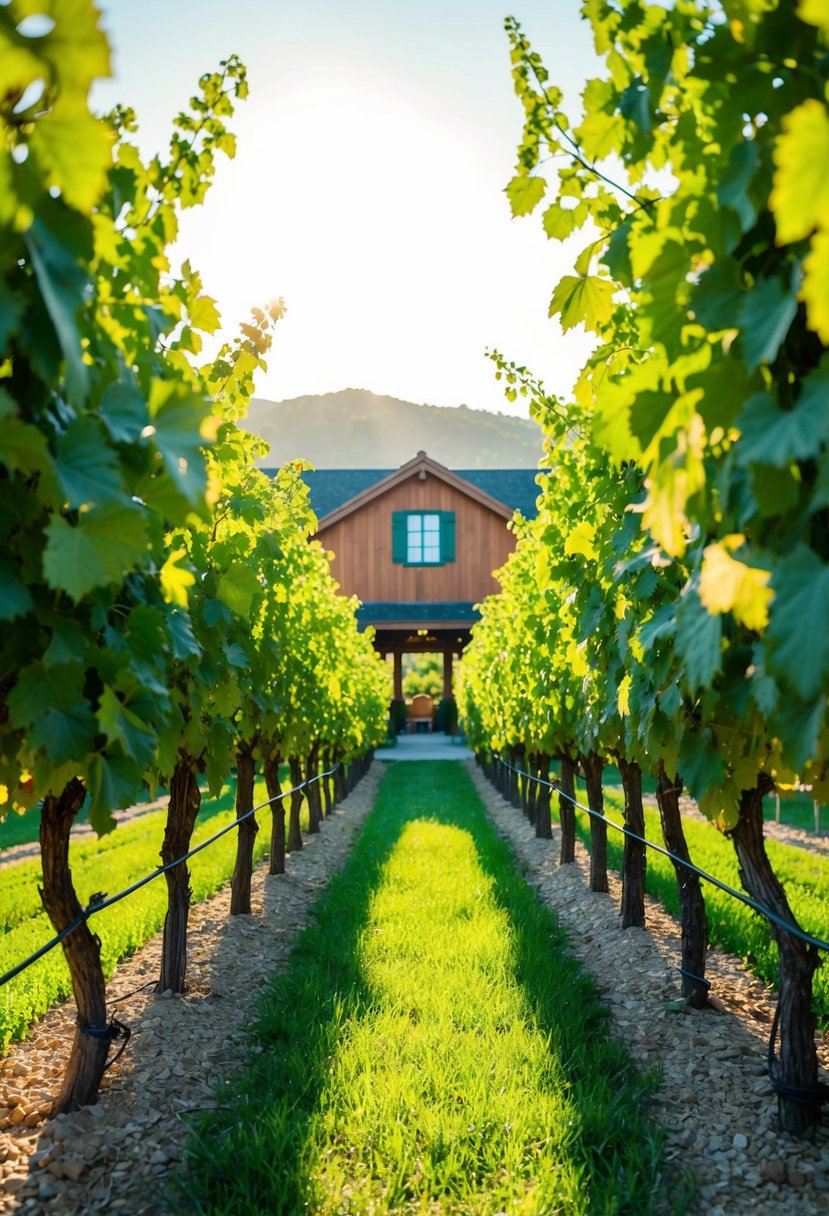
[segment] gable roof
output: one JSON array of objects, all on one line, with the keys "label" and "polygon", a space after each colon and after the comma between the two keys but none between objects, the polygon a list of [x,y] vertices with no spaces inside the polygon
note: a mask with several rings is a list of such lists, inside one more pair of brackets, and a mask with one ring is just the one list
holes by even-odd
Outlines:
[{"label": "gable roof", "polygon": [[[517,508],[527,519],[536,516],[536,500],[540,491],[536,481],[538,470],[533,468],[450,470],[422,453],[397,470],[359,469],[329,469],[306,471],[302,476],[309,488],[312,507],[322,526],[327,526],[413,475],[425,471],[451,484],[508,520]],[[272,476],[276,470],[265,469]]]}]

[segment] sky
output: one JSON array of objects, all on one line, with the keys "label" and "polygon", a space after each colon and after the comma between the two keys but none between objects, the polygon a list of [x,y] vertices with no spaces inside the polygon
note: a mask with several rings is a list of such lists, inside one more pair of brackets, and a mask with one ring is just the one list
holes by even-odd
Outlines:
[{"label": "sky", "polygon": [[231,122],[239,143],[235,160],[221,158],[216,180],[203,206],[186,212],[175,256],[189,257],[217,301],[229,336],[254,306],[281,295],[288,306],[256,395],[276,400],[352,387],[435,405],[460,405],[526,415],[523,402],[507,403],[484,350],[494,348],[540,377],[551,392],[567,394],[590,347],[579,330],[563,336],[557,319],[546,318],[550,295],[579,250],[547,241],[537,216],[512,221],[503,189],[513,172],[523,113],[512,89],[504,16],[517,16],[575,115],[585,79],[598,72],[589,30],[579,15],[576,0],[507,0],[113,0],[98,0],[113,52],[113,79],[96,84],[92,104],[102,112],[119,101],[136,109],[145,153],[167,147],[171,120],[195,90],[198,77],[235,51],[247,66],[250,94]]}]

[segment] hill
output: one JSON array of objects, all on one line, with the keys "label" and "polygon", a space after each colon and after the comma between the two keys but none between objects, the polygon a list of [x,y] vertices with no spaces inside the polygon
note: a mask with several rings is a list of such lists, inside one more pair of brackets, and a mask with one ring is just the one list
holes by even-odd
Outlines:
[{"label": "hill", "polygon": [[302,456],[319,468],[397,468],[423,450],[446,466],[460,468],[535,468],[541,456],[541,432],[533,421],[461,406],[453,408],[419,405],[359,389],[347,389],[334,393],[304,396],[279,402],[254,397],[244,425],[271,443],[271,453],[261,464],[271,467]]}]

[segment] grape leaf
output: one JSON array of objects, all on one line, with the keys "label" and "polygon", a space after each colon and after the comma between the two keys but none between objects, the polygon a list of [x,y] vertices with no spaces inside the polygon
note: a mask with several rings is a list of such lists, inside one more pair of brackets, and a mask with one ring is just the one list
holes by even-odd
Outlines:
[{"label": "grape leaf", "polygon": [[47,185],[59,188],[68,203],[82,211],[88,211],[102,194],[106,184],[107,172],[112,160],[112,138],[108,125],[88,112],[84,98],[76,100],[61,99],[52,112],[35,122],[29,141],[30,153],[36,160]]},{"label": "grape leaf", "polygon": [[804,276],[799,295],[805,302],[809,326],[825,345],[829,345],[829,229],[817,233],[813,239],[810,252],[804,263]]},{"label": "grape leaf", "polygon": [[140,510],[126,507],[95,507],[80,514],[77,525],[72,525],[62,516],[54,515],[45,529],[47,542],[43,557],[44,574],[48,585],[53,588],[67,591],[77,602],[95,587],[119,584],[127,573],[143,563],[147,549],[147,533],[145,521]]},{"label": "grape leaf", "polygon": [[201,426],[209,412],[205,402],[197,397],[189,387],[175,380],[156,380],[152,384],[149,402],[149,411],[155,430],[154,440],[163,459],[167,472],[182,494],[192,503],[202,502],[204,493],[205,463],[202,448],[205,442],[201,435]]},{"label": "grape leaf", "polygon": [[19,470],[25,473],[40,472],[51,472],[53,465],[44,434],[35,427],[19,419],[14,418],[4,420],[0,440],[0,460],[9,470]]},{"label": "grape leaf", "polygon": [[48,622],[52,630],[52,636],[43,658],[44,664],[49,667],[65,663],[81,662],[84,656],[85,642],[84,634],[79,621],[57,616]]},{"label": "grape leaf", "polygon": [[80,404],[87,393],[88,373],[83,358],[77,316],[87,283],[87,274],[84,269],[85,253],[88,257],[89,249],[84,250],[75,225],[73,230],[65,219],[58,234],[53,233],[41,217],[37,217],[24,237],[42,296],[67,366],[66,379],[67,394],[73,403]]},{"label": "grape leaf", "polygon": [[676,650],[685,663],[687,680],[692,693],[710,687],[714,677],[721,669],[721,652],[722,618],[709,613],[703,605],[697,591],[692,589],[684,592],[677,609],[677,621]]},{"label": "grape leaf", "polygon": [[110,384],[102,395],[100,409],[101,417],[111,436],[117,442],[130,443],[136,441],[150,421],[146,402],[138,387],[129,379],[120,379]]},{"label": "grape leaf", "polygon": [[7,699],[10,722],[16,727],[30,727],[52,708],[62,711],[70,711],[79,703],[83,702],[82,686],[83,672],[79,664],[64,664],[46,668],[42,662],[36,661],[22,669]]},{"label": "grape leaf", "polygon": [[249,617],[254,596],[262,589],[255,570],[243,561],[235,561],[218,578],[216,595],[236,616],[244,618]]},{"label": "grape leaf", "polygon": [[814,456],[829,437],[829,411],[826,407],[826,397],[829,390],[829,367],[813,373],[804,381],[800,397],[791,410],[780,409],[771,393],[758,393],[750,398],[735,423],[742,433],[742,439],[737,450],[737,458],[742,465],[757,462],[782,467],[794,460],[807,459]]},{"label": "grape leaf", "polygon": [[27,614],[32,609],[32,599],[29,591],[17,576],[11,563],[3,561],[0,565],[0,620],[10,621]]},{"label": "grape leaf", "polygon": [[544,196],[546,189],[546,182],[544,178],[525,175],[517,175],[510,181],[505,189],[513,217],[517,217],[529,214]]},{"label": "grape leaf", "polygon": [[172,644],[172,652],[175,659],[180,661],[199,656],[201,652],[201,648],[194,635],[190,619],[186,611],[176,609],[169,613],[168,619]]},{"label": "grape leaf", "polygon": [[118,825],[111,812],[130,806],[142,787],[142,771],[130,757],[106,757],[97,753],[87,768],[87,786],[90,796],[89,822],[99,836],[105,835]]},{"label": "grape leaf", "polygon": [[766,636],[770,651],[768,668],[793,687],[804,701],[810,701],[824,687],[829,671],[829,630],[825,627],[829,614],[829,567],[805,546],[799,545],[795,550],[778,561],[771,582],[775,595]]},{"label": "grape leaf", "polygon": [[79,701],[62,709],[50,708],[33,726],[29,735],[29,742],[32,747],[40,747],[53,764],[61,765],[71,762],[81,763],[93,747],[97,726],[95,717],[86,701]]},{"label": "grape leaf", "polygon": [[749,370],[754,371],[762,362],[773,363],[796,315],[797,303],[794,294],[785,288],[778,278],[760,280],[756,287],[745,296],[738,310],[737,321],[742,331],[742,341],[745,360]]},{"label": "grape leaf", "polygon": [[196,577],[191,570],[178,564],[182,559],[187,557],[187,549],[182,546],[170,552],[163,565],[160,572],[160,580],[162,591],[165,601],[183,608],[187,608],[188,600],[188,591],[196,583]]},{"label": "grape leaf", "polygon": [[560,312],[562,329],[566,331],[582,322],[588,331],[598,332],[610,319],[614,310],[612,298],[616,289],[611,281],[592,276],[563,276],[555,288],[548,312],[550,318]]},{"label": "grape leaf", "polygon": [[699,589],[700,600],[710,614],[730,612],[749,629],[758,631],[764,628],[768,620],[768,606],[774,595],[768,585],[770,577],[769,571],[749,566],[731,556],[730,550],[743,542],[743,536],[726,536],[721,543],[711,544],[704,550]]},{"label": "grape leaf", "polygon": [[106,445],[103,429],[96,419],[86,416],[73,421],[57,442],[56,466],[57,476],[69,507],[73,509],[91,503],[125,499],[118,469],[118,458],[115,452]]},{"label": "grape leaf", "polygon": [[154,739],[150,728],[120,700],[111,687],[105,686],[100,698],[97,717],[100,728],[110,742],[118,742],[126,754],[134,759],[143,768],[150,762],[154,748]]},{"label": "grape leaf", "polygon": [[777,227],[777,239],[780,244],[787,244],[809,235],[816,226],[829,226],[829,118],[824,102],[810,97],[782,119],[782,132],[775,144],[773,155],[776,168],[769,203]]}]

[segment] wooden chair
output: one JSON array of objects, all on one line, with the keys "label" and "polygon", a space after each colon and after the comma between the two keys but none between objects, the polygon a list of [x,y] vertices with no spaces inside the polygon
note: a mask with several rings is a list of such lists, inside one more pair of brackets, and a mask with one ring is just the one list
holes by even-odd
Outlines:
[{"label": "wooden chair", "polygon": [[408,733],[416,733],[421,724],[425,724],[426,731],[431,732],[433,723],[434,701],[429,694],[417,694],[412,699],[408,715]]}]

